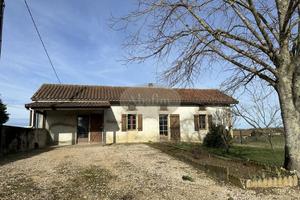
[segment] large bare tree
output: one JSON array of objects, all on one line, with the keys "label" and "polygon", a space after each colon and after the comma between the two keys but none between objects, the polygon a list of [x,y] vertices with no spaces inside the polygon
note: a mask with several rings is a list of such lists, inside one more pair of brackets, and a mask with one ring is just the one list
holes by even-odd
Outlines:
[{"label": "large bare tree", "polygon": [[285,131],[285,159],[284,168],[300,171],[300,41],[299,33],[300,27],[300,0],[137,0],[137,5],[136,9],[115,21],[115,28],[125,28],[129,25],[137,30],[131,36],[126,45],[130,50],[128,59],[132,61],[143,61],[152,57],[170,59],[174,61],[163,74],[168,81],[172,85],[182,82],[190,81],[208,66],[208,61],[227,61],[220,64],[220,68],[226,67],[234,70],[232,78],[227,85],[230,90],[246,84],[257,78],[261,79],[268,85],[274,88],[278,94]]}]

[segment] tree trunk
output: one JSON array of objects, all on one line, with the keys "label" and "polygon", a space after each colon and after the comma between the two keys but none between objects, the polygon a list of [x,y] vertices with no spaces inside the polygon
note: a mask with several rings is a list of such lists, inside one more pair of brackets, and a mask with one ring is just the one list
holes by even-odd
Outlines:
[{"label": "tree trunk", "polygon": [[285,135],[284,133],[285,139],[285,158],[284,162],[283,167],[289,170],[297,170],[299,176],[300,174],[300,115],[299,108],[297,108],[298,103],[296,102],[297,98],[295,98],[295,80],[291,80],[290,76],[281,76],[278,82],[277,88],[276,88],[279,98],[284,129]]}]

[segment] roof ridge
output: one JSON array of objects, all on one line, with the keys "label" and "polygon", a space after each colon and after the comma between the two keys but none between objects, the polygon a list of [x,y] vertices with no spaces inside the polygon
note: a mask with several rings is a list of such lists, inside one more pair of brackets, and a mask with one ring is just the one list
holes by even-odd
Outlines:
[{"label": "roof ridge", "polygon": [[219,89],[215,88],[189,88],[171,87],[155,86],[151,87],[147,86],[121,86],[103,85],[98,85],[90,84],[92,85],[86,84],[63,84],[49,83],[45,83],[40,87],[47,86],[66,86],[83,87],[99,87],[116,88],[148,88],[153,89],[151,88],[158,89],[166,89],[183,90],[199,90],[216,91],[220,91]]},{"label": "roof ridge", "polygon": [[214,103],[212,102],[221,103],[233,104],[239,102],[222,91],[215,89],[209,89],[187,88],[178,88],[156,87],[136,86],[132,87],[126,86],[112,86],[90,85],[66,84],[50,84],[45,83],[35,92],[31,99],[34,101],[45,100],[52,100],[56,101],[63,100],[80,100],[84,101],[91,100],[99,100],[118,101],[126,99],[130,99],[134,98],[147,100],[146,99],[160,98],[166,100],[179,99],[183,102],[188,102],[196,104],[205,102]]}]

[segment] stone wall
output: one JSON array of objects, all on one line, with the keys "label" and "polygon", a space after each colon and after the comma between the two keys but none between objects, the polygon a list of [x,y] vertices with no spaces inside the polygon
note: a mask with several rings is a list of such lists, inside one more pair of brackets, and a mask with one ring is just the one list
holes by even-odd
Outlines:
[{"label": "stone wall", "polygon": [[0,155],[5,155],[11,153],[22,152],[27,151],[32,149],[43,148],[51,144],[51,138],[48,131],[45,129],[38,129],[21,127],[7,126],[3,125],[0,129]]}]

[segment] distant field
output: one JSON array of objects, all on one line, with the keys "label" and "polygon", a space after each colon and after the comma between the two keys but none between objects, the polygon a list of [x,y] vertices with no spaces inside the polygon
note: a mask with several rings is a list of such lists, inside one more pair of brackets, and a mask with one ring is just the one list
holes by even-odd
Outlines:
[{"label": "distant field", "polygon": [[231,148],[228,153],[227,153],[220,149],[209,149],[209,151],[222,156],[241,159],[246,160],[250,160],[269,165],[282,166],[284,159],[284,136],[272,136],[272,140],[274,151],[271,148],[270,144],[265,136],[261,136],[259,137],[250,137],[245,140],[244,139],[242,144],[238,141],[235,140]]},{"label": "distant field", "polygon": [[[251,136],[253,137],[249,137],[246,139],[242,139],[242,145],[238,139],[236,139],[234,140],[234,144],[237,145],[252,147],[270,148],[271,147],[269,142],[268,141],[266,136],[261,136],[257,137]],[[283,149],[284,147],[284,138],[281,134],[281,136],[273,136],[272,139],[273,147],[276,148]]]},{"label": "distant field", "polygon": [[228,153],[223,149],[213,148],[204,148],[201,144],[193,143],[187,143],[183,142],[175,145],[176,146],[189,151],[194,151],[192,150],[200,148],[204,149],[209,152],[220,156],[238,160],[249,160],[257,162],[263,164],[281,167],[283,163],[284,159],[284,140],[283,136],[273,136],[272,140],[274,149],[274,152],[271,148],[269,143],[265,137],[261,136],[262,137],[252,137],[247,139],[242,141],[244,142],[241,144],[237,141],[234,142]]},{"label": "distant field", "polygon": [[282,166],[284,159],[284,152],[283,148],[275,148],[273,152],[270,148],[255,147],[253,146],[241,145],[237,145],[230,148],[229,153],[226,153],[224,150],[220,149],[215,149],[211,148],[207,149],[209,152],[226,157],[234,159],[250,160],[253,161],[263,164],[275,166],[279,166],[278,167]]}]

